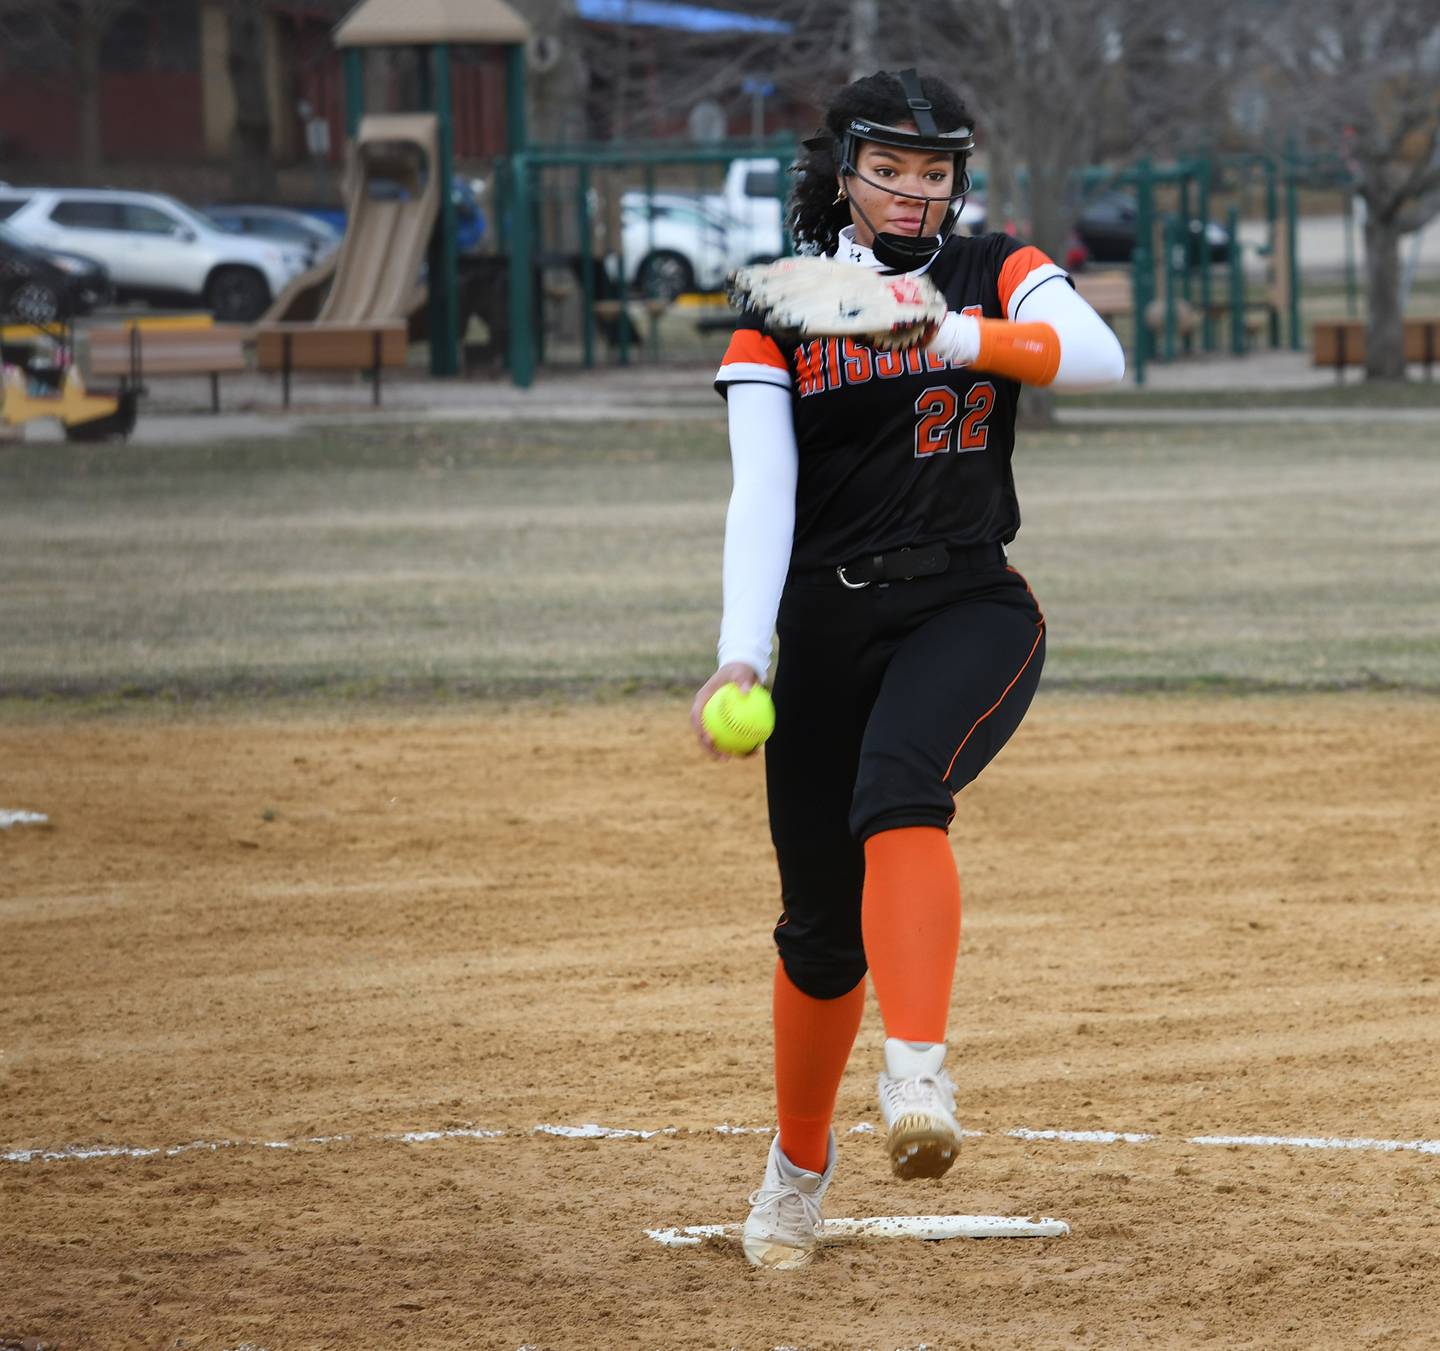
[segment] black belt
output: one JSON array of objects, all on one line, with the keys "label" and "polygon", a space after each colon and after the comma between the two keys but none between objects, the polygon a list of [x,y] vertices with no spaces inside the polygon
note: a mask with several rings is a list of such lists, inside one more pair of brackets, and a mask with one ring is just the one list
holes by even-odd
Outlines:
[{"label": "black belt", "polygon": [[978,569],[1006,562],[1004,546],[997,542],[971,546],[946,546],[939,543],[876,554],[835,567],[802,572],[797,575],[809,582],[836,581],[850,589],[861,589],[874,583],[881,585],[941,574],[960,569]]}]

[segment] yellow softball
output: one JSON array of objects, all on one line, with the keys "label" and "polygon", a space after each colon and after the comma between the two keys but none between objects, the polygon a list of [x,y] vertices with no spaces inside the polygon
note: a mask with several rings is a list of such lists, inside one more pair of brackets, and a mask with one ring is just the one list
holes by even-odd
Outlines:
[{"label": "yellow softball", "polygon": [[775,723],[775,709],[769,693],[763,685],[757,684],[743,693],[737,684],[731,682],[718,689],[703,706],[701,722],[717,749],[727,754],[738,755],[749,753],[766,741],[773,731]]}]

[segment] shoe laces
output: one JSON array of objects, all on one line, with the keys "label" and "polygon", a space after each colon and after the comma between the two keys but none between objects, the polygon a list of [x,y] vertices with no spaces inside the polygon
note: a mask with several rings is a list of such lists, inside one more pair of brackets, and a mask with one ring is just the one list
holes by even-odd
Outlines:
[{"label": "shoe laces", "polygon": [[777,1221],[787,1226],[803,1224],[808,1232],[818,1235],[822,1223],[820,1199],[817,1195],[805,1192],[782,1182],[778,1187],[760,1187],[749,1196],[749,1204],[753,1207],[774,1211]]},{"label": "shoe laces", "polygon": [[884,1088],[888,1105],[894,1114],[898,1114],[907,1106],[930,1107],[937,1096],[946,1110],[953,1113],[955,1098],[955,1086],[946,1073],[942,1070],[936,1074],[925,1074],[909,1077],[897,1078],[886,1076]]}]

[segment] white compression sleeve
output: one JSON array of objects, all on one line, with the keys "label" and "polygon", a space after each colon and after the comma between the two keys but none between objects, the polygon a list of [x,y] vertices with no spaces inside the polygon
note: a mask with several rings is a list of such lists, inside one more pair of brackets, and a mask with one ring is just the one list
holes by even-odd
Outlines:
[{"label": "white compression sleeve", "polygon": [[[1097,388],[1116,383],[1124,377],[1124,351],[1114,333],[1086,301],[1077,294],[1057,267],[1049,279],[1028,288],[1017,288],[1018,302],[1013,302],[1009,320],[1024,323],[1046,323],[1055,331],[1060,351],[1058,368],[1047,388],[1074,391]],[[946,316],[929,348],[949,361],[965,364],[975,362],[980,350],[980,323],[974,316],[951,312]]]},{"label": "white compression sleeve", "polygon": [[718,649],[718,666],[739,660],[751,666],[763,681],[768,671],[777,612],[790,560],[793,538],[798,460],[789,390],[765,383],[737,383],[730,386],[727,397],[733,484],[726,520],[723,565],[723,612]]},{"label": "white compression sleeve", "polygon": [[1048,388],[1075,391],[1098,388],[1119,382],[1125,374],[1124,351],[1116,335],[1090,305],[1073,288],[1057,268],[1056,276],[1028,289],[1018,287],[1009,318],[1021,323],[1045,322],[1055,329],[1060,345],[1060,360],[1055,376]]}]

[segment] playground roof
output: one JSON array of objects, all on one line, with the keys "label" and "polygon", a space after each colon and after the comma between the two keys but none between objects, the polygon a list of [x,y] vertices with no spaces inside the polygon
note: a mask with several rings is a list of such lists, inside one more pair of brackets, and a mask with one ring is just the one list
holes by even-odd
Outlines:
[{"label": "playground roof", "polygon": [[591,22],[614,23],[675,29],[700,33],[739,32],[789,34],[793,25],[780,20],[690,4],[672,3],[667,0],[576,0],[576,13],[579,18]]},{"label": "playground roof", "polygon": [[485,45],[523,43],[532,35],[528,23],[502,0],[362,0],[335,28],[334,40],[337,47],[422,45],[444,43]]}]

